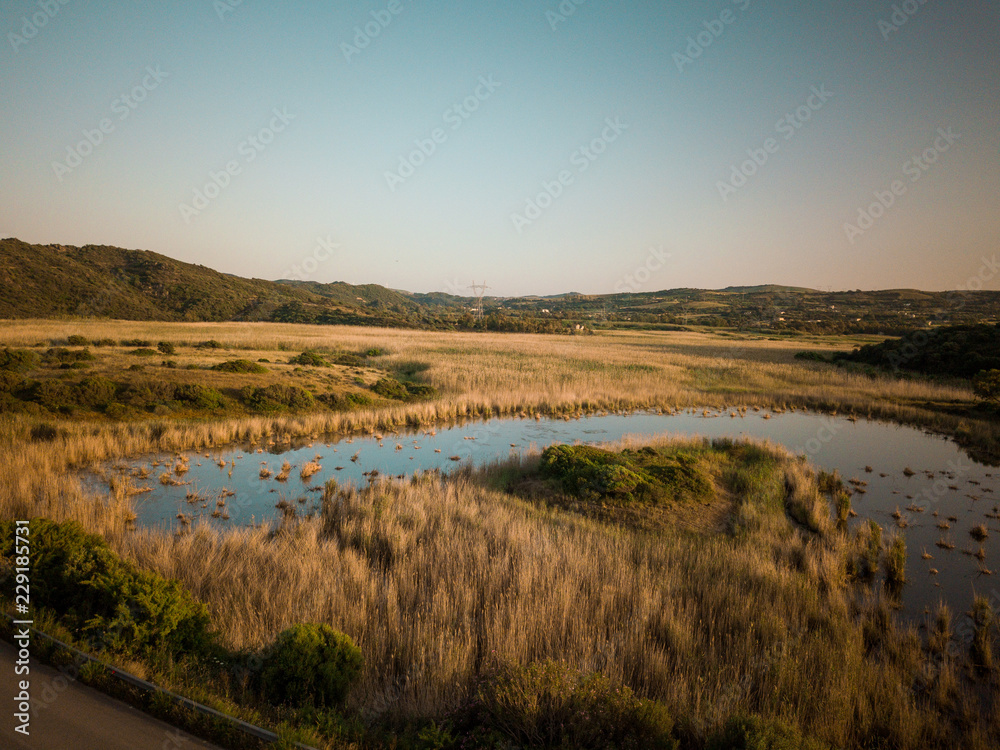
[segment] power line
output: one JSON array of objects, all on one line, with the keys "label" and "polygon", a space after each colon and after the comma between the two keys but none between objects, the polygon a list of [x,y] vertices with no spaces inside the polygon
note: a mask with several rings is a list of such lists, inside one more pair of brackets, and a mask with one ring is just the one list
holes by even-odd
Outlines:
[{"label": "power line", "polygon": [[485,281],[481,284],[476,284],[475,280],[468,288],[472,289],[476,297],[476,300],[473,309],[477,319],[481,319],[483,315],[483,295],[488,288]]}]

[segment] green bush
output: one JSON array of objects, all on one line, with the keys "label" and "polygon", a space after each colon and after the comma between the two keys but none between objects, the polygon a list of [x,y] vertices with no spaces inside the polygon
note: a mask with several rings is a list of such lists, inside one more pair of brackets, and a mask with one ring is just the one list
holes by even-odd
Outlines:
[{"label": "green bush", "polygon": [[636,452],[627,450],[617,453],[590,446],[553,445],[543,451],[539,468],[541,476],[559,480],[566,492],[584,499],[600,498],[626,502],[639,499],[655,503],[708,497],[712,491],[711,482],[699,468],[695,457],[683,452],[663,456],[651,448]]},{"label": "green bush", "polygon": [[280,384],[274,384],[264,387],[246,386],[240,390],[239,397],[241,402],[250,409],[263,412],[270,412],[288,409],[296,410],[310,408],[314,403],[314,398],[310,392],[299,387]]},{"label": "green bush", "polygon": [[82,405],[94,408],[104,408],[114,400],[117,388],[114,382],[106,378],[98,376],[84,378],[76,387],[75,400]]},{"label": "green bush", "polygon": [[658,748],[672,750],[678,746],[673,734],[673,722],[664,705],[639,698],[626,686],[618,686],[599,673],[584,673],[561,662],[548,661],[523,667],[502,667],[485,677],[476,689],[471,711],[471,723],[497,732],[516,745],[531,748],[626,748],[633,749]]},{"label": "green bush", "polygon": [[376,383],[372,385],[372,391],[381,396],[392,399],[406,400],[410,395],[404,385],[395,379],[388,377],[382,377]]},{"label": "green bush", "polygon": [[729,720],[722,731],[710,740],[707,746],[707,750],[827,750],[827,746],[817,740],[802,735],[800,731],[779,721],[769,721],[756,717],[739,716]]},{"label": "green bush", "polygon": [[298,365],[330,367],[330,363],[326,359],[316,352],[310,351],[306,351],[289,359],[289,364]]},{"label": "green bush", "polygon": [[28,399],[51,411],[63,410],[76,404],[76,392],[72,385],[60,380],[44,380],[35,382],[29,390]]},{"label": "green bush", "polygon": [[218,341],[213,339],[201,342],[196,345],[197,348],[201,348],[218,349],[223,348],[223,345]]},{"label": "green bush", "polygon": [[124,339],[119,343],[124,347],[134,347],[147,348],[152,346],[152,342],[148,340],[134,338],[132,339]]},{"label": "green bush", "polygon": [[1000,370],[996,369],[980,371],[973,380],[973,386],[975,395],[984,401],[989,402],[996,403],[1000,402]]},{"label": "green bush", "polygon": [[87,346],[90,344],[89,340],[85,337],[81,335],[74,334],[67,337],[67,341],[68,345],[73,346]]},{"label": "green bush", "polygon": [[121,403],[140,408],[146,408],[156,404],[162,404],[175,400],[176,386],[171,382],[150,379],[131,384],[122,389],[118,399]]},{"label": "green bush", "polygon": [[157,350],[161,353],[170,356],[176,354],[176,346],[172,342],[164,341],[160,341],[157,345]]},{"label": "green bush", "polygon": [[38,367],[41,361],[41,359],[38,354],[30,350],[5,348],[0,354],[0,370],[21,373],[25,373]]},{"label": "green bush", "polygon": [[234,373],[253,373],[257,374],[269,372],[266,368],[261,365],[246,359],[237,359],[220,363],[213,366],[212,369],[218,371]]},{"label": "green bush", "polygon": [[0,393],[15,393],[25,386],[27,382],[25,378],[19,373],[12,371],[4,370],[0,370]]},{"label": "green bush", "polygon": [[88,349],[76,350],[72,350],[61,347],[55,347],[47,350],[42,356],[42,361],[46,364],[59,366],[63,368],[68,368],[83,362],[93,361],[95,357]]},{"label": "green bush", "polygon": [[363,665],[362,654],[350,637],[324,624],[298,624],[280,633],[272,647],[264,655],[260,679],[263,693],[268,700],[276,704],[309,705],[327,707],[342,704],[353,682],[360,676]]},{"label": "green bush", "polygon": [[794,355],[795,359],[828,363],[830,361],[827,356],[826,356],[821,353],[813,351],[803,351],[797,353]]},{"label": "green bush", "polygon": [[[30,522],[31,566],[31,591],[33,604],[57,612],[62,624],[76,636],[97,650],[105,648],[122,653],[162,651],[175,655],[191,652],[205,652],[212,645],[208,629],[210,619],[206,606],[198,602],[176,581],[169,581],[154,573],[143,571],[114,553],[101,537],[87,533],[75,522],[58,523],[37,517]],[[14,553],[14,521],[0,522],[0,551],[9,560]]]},{"label": "green bush", "polygon": [[366,364],[363,356],[358,354],[348,353],[340,353],[334,358],[333,363],[339,365],[349,367],[362,367]]},{"label": "green bush", "polygon": [[147,357],[154,356],[158,353],[156,350],[149,348],[142,347],[133,350],[129,353],[135,356]]},{"label": "green bush", "polygon": [[225,403],[222,394],[215,389],[197,384],[180,384],[174,386],[173,399],[188,403],[198,408],[207,409],[216,409],[224,407]]}]

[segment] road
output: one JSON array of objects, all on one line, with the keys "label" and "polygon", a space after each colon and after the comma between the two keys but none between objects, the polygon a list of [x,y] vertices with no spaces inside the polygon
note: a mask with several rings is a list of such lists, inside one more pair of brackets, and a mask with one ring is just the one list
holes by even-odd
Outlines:
[{"label": "road", "polygon": [[70,680],[56,669],[40,664],[33,656],[30,663],[30,696],[33,710],[28,738],[13,729],[16,723],[14,716],[18,691],[17,681],[25,678],[15,674],[16,649],[8,642],[0,642],[0,703],[3,707],[0,747],[9,748],[23,748],[33,750],[220,750],[215,746],[205,742],[78,682]]}]

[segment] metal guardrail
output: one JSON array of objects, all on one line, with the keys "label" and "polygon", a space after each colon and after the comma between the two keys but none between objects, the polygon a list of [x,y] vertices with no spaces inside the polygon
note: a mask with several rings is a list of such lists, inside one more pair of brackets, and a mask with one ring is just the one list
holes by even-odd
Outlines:
[{"label": "metal guardrail", "polygon": [[[104,668],[113,676],[124,682],[146,691],[165,696],[175,703],[190,709],[228,722],[243,732],[268,742],[276,742],[280,739],[277,734],[234,717],[167,690],[108,664],[44,632],[29,626],[29,630],[61,648],[74,654],[87,662],[97,664]],[[318,750],[311,746],[296,742],[293,745],[300,750]],[[7,613],[2,614],[13,623],[17,620]]]}]

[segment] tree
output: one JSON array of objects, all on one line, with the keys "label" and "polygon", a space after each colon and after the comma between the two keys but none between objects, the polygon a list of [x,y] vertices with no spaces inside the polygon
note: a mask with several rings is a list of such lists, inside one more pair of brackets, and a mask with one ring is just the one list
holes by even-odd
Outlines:
[{"label": "tree", "polygon": [[1000,403],[1000,370],[996,369],[980,371],[973,379],[973,386],[975,394],[985,402]]}]

